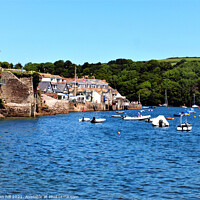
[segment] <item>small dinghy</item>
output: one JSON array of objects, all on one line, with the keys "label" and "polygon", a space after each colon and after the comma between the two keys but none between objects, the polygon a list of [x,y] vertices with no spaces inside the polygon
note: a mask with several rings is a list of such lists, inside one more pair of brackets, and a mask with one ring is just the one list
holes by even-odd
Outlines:
[{"label": "small dinghy", "polygon": [[155,118],[152,120],[152,124],[153,126],[162,127],[168,127],[169,125],[169,123],[163,115],[159,115],[159,116]]},{"label": "small dinghy", "polygon": [[84,117],[80,119],[79,118],[79,122],[90,121],[90,118],[86,118]]},{"label": "small dinghy", "polygon": [[94,123],[101,123],[106,121],[107,120],[102,118],[96,119],[94,116],[93,119],[89,122]]},{"label": "small dinghy", "polygon": [[186,111],[190,113],[195,113],[194,108],[190,108]]},{"label": "small dinghy", "polygon": [[124,113],[124,111],[116,111],[116,113]]},{"label": "small dinghy", "polygon": [[110,117],[121,117],[121,115],[113,115]]}]

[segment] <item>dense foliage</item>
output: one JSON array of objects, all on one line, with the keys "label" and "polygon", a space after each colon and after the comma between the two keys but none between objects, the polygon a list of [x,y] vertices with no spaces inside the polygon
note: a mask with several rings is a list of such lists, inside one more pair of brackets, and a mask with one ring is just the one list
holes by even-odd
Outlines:
[{"label": "dense foliage", "polygon": [[77,65],[68,60],[66,61],[60,60],[53,63],[48,62],[39,64],[31,63],[26,64],[24,68],[29,71],[34,71],[54,74],[63,76],[64,77],[74,77],[75,67],[77,68],[77,73],[78,77],[82,77],[84,75],[94,76],[98,79],[105,79],[109,83],[111,87],[116,88],[121,94],[126,96],[129,100],[134,101],[138,100],[139,93],[140,94],[142,105],[154,105],[163,104],[165,100],[165,89],[167,90],[168,102],[170,106],[179,106],[185,104],[189,107],[192,103],[194,93],[196,96],[196,104],[200,104],[199,96],[200,98],[200,60],[192,61],[186,59],[182,59],[175,63],[164,61],[160,62],[155,60],[135,62],[131,60],[123,59],[119,59],[105,63],[100,63],[90,64],[86,62],[82,65]]}]

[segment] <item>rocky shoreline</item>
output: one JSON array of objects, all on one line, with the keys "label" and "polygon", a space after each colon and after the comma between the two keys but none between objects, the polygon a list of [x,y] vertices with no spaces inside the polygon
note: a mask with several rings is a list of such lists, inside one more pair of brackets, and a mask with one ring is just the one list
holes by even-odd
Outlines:
[{"label": "rocky shoreline", "polygon": [[[63,114],[67,114],[71,112],[83,112],[102,111],[108,111],[111,109],[106,109],[104,104],[95,104],[90,102],[82,103],[74,103],[64,100],[57,100],[48,96],[44,94],[42,94],[40,104],[37,104],[37,112],[35,112],[33,116],[27,115],[27,110],[23,111],[22,107],[19,106],[21,105],[14,105],[17,107],[9,107],[9,105],[5,105],[6,109],[0,109],[0,119],[3,119],[11,117],[37,117],[51,115]],[[141,109],[143,105],[139,104],[134,107],[128,109]],[[123,110],[121,109],[117,109],[117,107],[113,105],[111,110]],[[17,114],[16,112],[17,108],[19,112]]]}]

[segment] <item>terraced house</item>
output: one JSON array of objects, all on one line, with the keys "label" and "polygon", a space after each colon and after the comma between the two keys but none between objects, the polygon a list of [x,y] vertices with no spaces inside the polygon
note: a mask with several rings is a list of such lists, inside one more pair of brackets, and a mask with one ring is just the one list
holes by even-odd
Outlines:
[{"label": "terraced house", "polygon": [[60,76],[56,75],[52,75],[48,73],[40,73],[40,77],[41,81],[39,84],[39,87],[42,92],[47,94],[47,95],[55,98],[68,100],[69,98],[69,92],[67,84],[66,79]]},{"label": "terraced house", "polygon": [[60,76],[43,73],[40,73],[41,78],[41,82],[39,83],[39,87],[41,91],[52,97],[57,98],[63,99],[71,101],[85,104],[86,102],[90,102],[94,104],[101,104],[106,108],[104,109],[109,109],[110,106],[115,106],[120,109],[124,108],[124,106],[128,106],[129,105],[129,101],[124,97],[120,95],[118,91],[109,86],[109,84],[104,80],[100,80],[95,78],[94,75],[90,80],[87,75],[81,78],[76,77],[76,79],[74,78],[64,78]]}]

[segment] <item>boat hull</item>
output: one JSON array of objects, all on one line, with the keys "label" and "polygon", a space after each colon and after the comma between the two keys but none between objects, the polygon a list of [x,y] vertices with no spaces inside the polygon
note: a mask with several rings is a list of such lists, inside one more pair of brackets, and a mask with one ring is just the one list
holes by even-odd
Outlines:
[{"label": "boat hull", "polygon": [[124,111],[116,111],[116,113],[124,113]]},{"label": "boat hull", "polygon": [[192,130],[192,126],[190,125],[181,124],[177,126],[177,131],[191,131]]},{"label": "boat hull", "polygon": [[153,119],[152,121],[152,125],[158,127],[168,127],[169,125],[169,123],[163,115],[159,115],[159,116]]},{"label": "boat hull", "polygon": [[106,121],[106,119],[94,119],[96,120],[91,120],[91,123],[102,123]]},{"label": "boat hull", "polygon": [[79,123],[80,122],[90,121],[90,118],[83,118],[79,119]]},{"label": "boat hull", "polygon": [[148,119],[152,116],[151,115],[147,115],[147,116],[133,117],[124,117],[123,120],[143,120]]}]

